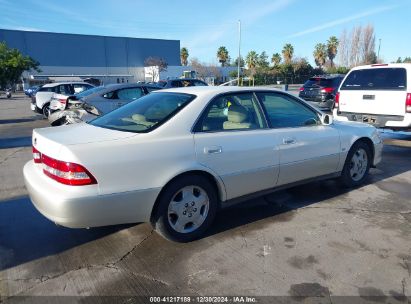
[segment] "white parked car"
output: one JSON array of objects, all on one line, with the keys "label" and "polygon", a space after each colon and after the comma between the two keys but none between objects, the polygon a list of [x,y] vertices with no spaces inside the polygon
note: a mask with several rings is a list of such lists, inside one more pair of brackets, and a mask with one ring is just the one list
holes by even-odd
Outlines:
[{"label": "white parked car", "polygon": [[333,112],[335,118],[339,120],[364,122],[380,128],[386,128],[394,130],[411,130],[411,63],[404,63],[402,64],[377,64],[355,67],[345,77],[340,86],[336,97],[335,108]]},{"label": "white parked car", "polygon": [[43,114],[43,116],[47,118],[49,114],[50,104],[52,98],[54,93],[69,96],[83,91],[94,87],[94,86],[85,82],[63,82],[61,83],[54,83],[46,84],[39,89],[36,94],[32,97],[31,106],[31,110],[38,113]]},{"label": "white parked car", "polygon": [[272,89],[228,87],[190,87],[156,91],[90,122],[52,128],[34,129],[33,134],[33,158],[24,166],[24,178],[31,199],[37,209],[50,220],[67,227],[87,227],[137,222],[151,222],[159,233],[171,240],[190,241],[199,237],[210,225],[218,209],[258,194],[262,195],[279,189],[310,181],[328,178],[338,178],[347,186],[359,186],[366,178],[370,167],[379,163],[381,159],[382,142],[375,128],[366,124],[333,122],[331,116],[324,114],[297,97]]}]

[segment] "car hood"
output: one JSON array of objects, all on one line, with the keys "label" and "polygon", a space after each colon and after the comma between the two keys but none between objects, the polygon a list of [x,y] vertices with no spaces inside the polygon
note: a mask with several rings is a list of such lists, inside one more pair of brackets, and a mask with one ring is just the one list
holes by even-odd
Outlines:
[{"label": "car hood", "polygon": [[46,155],[57,155],[63,146],[86,144],[107,141],[114,141],[136,136],[138,135],[134,133],[112,130],[98,127],[84,123],[63,126],[35,129],[33,131],[33,146]]}]

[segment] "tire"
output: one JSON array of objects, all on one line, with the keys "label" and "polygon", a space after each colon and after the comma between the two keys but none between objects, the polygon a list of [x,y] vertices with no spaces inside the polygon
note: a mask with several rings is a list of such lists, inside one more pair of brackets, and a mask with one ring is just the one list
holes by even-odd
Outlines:
[{"label": "tire", "polygon": [[42,109],[42,113],[44,118],[48,118],[49,114],[50,103],[46,103],[43,107]]},{"label": "tire", "polygon": [[355,187],[360,185],[364,182],[368,175],[372,159],[371,155],[372,155],[369,147],[366,143],[362,141],[357,141],[351,148],[348,154],[341,174],[340,181],[344,186],[349,187]]},{"label": "tire", "polygon": [[181,242],[190,242],[202,236],[214,220],[218,204],[218,199],[215,187],[210,182],[207,178],[197,175],[189,175],[177,179],[169,184],[160,195],[157,207],[155,211],[153,221],[154,229],[165,238],[172,241]]}]

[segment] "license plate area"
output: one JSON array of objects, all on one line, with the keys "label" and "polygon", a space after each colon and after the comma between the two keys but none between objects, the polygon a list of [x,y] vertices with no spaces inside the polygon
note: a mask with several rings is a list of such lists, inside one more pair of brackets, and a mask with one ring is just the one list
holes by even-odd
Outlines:
[{"label": "license plate area", "polygon": [[363,100],[375,100],[375,95],[363,95]]}]

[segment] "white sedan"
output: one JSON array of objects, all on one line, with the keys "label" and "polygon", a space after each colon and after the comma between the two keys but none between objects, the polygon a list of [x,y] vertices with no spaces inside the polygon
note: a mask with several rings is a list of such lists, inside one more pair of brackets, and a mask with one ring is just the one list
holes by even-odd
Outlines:
[{"label": "white sedan", "polygon": [[324,114],[300,99],[284,92],[263,88],[217,87],[189,87],[154,92],[88,123],[51,128],[35,129],[33,133],[33,158],[24,167],[25,182],[31,199],[35,206],[44,216],[61,225],[74,228],[98,226],[137,222],[150,222],[161,235],[174,241],[190,241],[200,237],[212,222],[218,209],[257,195],[263,195],[281,188],[320,179],[337,178],[346,186],[358,186],[366,179],[370,166],[374,166],[381,161],[382,142],[375,128],[366,124],[351,122],[333,122],[331,116]]}]

